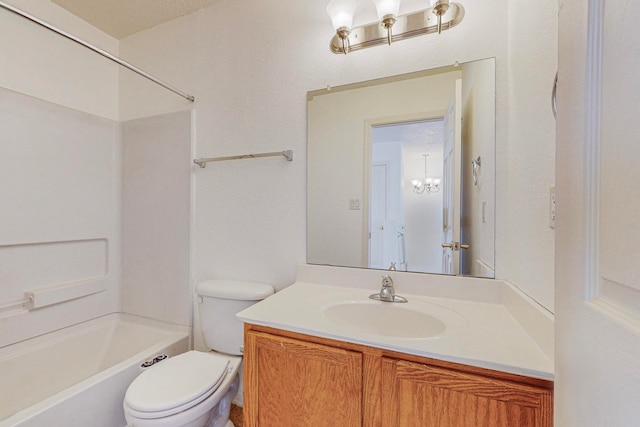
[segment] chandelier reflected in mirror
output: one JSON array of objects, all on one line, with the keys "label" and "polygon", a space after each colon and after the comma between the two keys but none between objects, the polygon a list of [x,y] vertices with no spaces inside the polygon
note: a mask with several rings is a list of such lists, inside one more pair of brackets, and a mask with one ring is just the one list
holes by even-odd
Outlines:
[{"label": "chandelier reflected in mirror", "polygon": [[423,154],[424,160],[424,178],[420,179],[415,179],[411,181],[413,191],[418,194],[427,193],[435,193],[439,191],[440,187],[441,180],[437,178],[431,178],[428,173],[427,166],[427,159],[429,156],[429,154]]}]

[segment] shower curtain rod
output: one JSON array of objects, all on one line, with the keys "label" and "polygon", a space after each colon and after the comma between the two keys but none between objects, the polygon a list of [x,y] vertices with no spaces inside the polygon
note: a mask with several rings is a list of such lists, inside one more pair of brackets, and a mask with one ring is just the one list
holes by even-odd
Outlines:
[{"label": "shower curtain rod", "polygon": [[0,0],[0,7],[8,11],[18,15],[58,34],[99,54],[112,61],[167,89],[184,98],[191,102],[195,101],[194,96],[185,93],[158,79],[127,62],[115,56],[104,50],[90,44],[56,27]]}]

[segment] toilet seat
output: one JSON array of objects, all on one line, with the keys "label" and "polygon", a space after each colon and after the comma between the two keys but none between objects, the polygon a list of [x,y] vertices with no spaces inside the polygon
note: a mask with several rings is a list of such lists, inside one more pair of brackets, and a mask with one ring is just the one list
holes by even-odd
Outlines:
[{"label": "toilet seat", "polygon": [[215,392],[229,372],[230,359],[215,354],[196,351],[191,351],[168,359],[142,373],[131,384],[127,390],[124,401],[128,411],[134,417],[148,419],[166,417],[189,409],[205,400]]}]

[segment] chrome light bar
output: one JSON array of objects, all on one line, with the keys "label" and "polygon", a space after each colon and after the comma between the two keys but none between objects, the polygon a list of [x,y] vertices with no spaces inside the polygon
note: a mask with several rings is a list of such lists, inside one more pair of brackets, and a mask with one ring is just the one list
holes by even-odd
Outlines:
[{"label": "chrome light bar", "polygon": [[409,14],[398,16],[393,26],[393,34],[389,35],[387,29],[379,22],[352,28],[348,35],[348,44],[344,42],[337,34],[331,39],[330,50],[336,54],[344,54],[346,47],[347,53],[371,47],[389,43],[388,37],[393,42],[399,41],[418,36],[428,34],[438,33],[452,28],[460,23],[464,17],[465,11],[463,6],[458,3],[450,3],[448,9],[441,15],[434,14],[434,9],[430,8]]}]

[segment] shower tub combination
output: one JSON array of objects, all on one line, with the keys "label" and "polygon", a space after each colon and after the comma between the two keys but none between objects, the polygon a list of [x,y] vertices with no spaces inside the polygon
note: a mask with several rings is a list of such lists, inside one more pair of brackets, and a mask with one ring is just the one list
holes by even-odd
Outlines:
[{"label": "shower tub combination", "polygon": [[170,357],[187,351],[189,344],[188,328],[119,313],[109,315],[2,348],[0,352],[0,427],[19,426],[76,426],[113,427],[126,425],[122,405],[125,392],[132,380],[142,371],[141,364],[165,353]]}]

